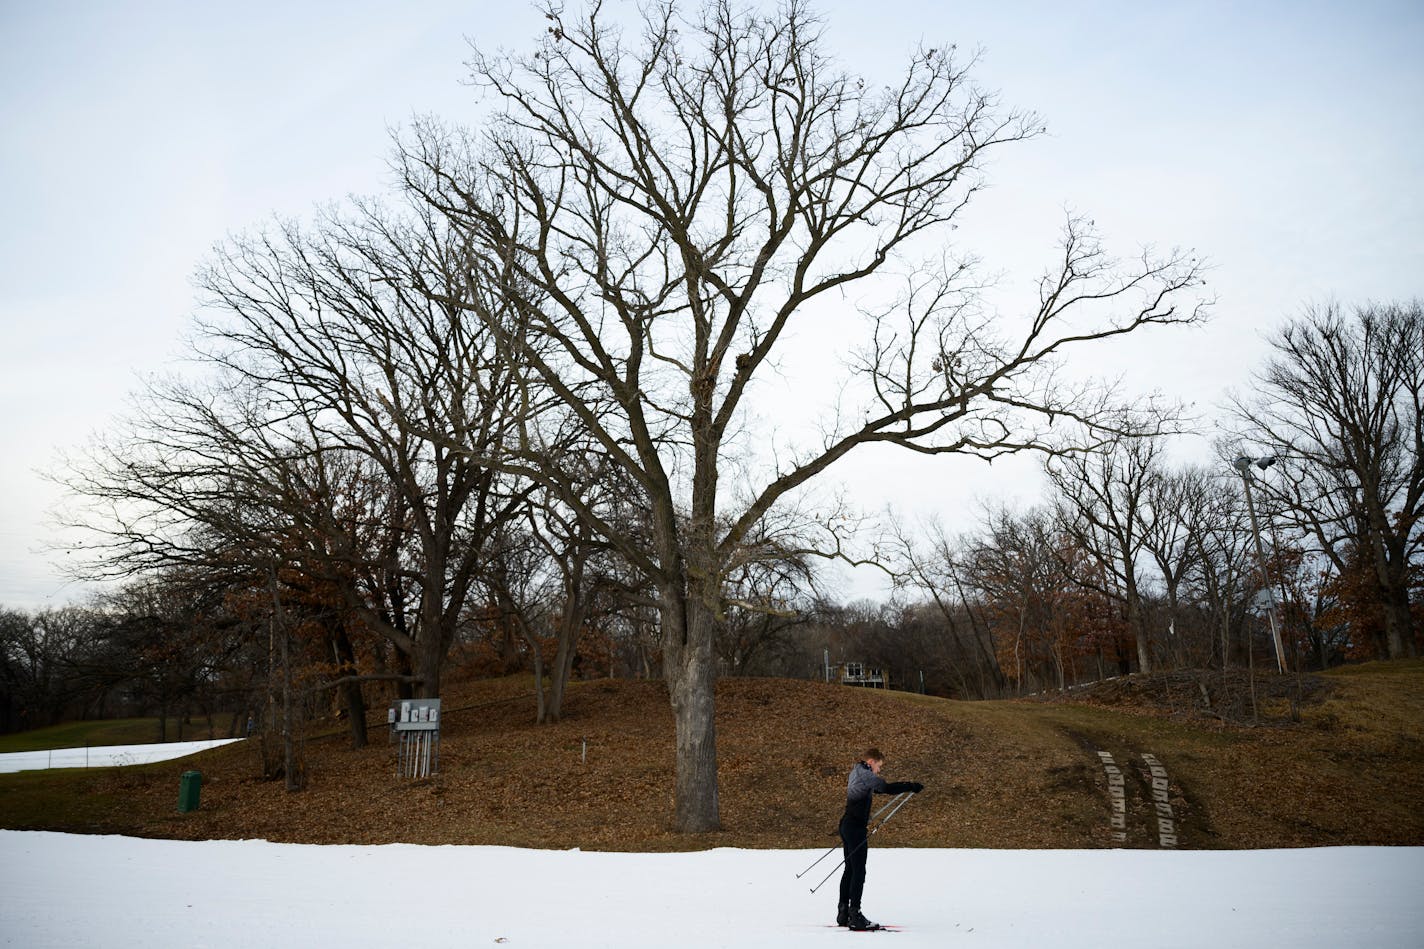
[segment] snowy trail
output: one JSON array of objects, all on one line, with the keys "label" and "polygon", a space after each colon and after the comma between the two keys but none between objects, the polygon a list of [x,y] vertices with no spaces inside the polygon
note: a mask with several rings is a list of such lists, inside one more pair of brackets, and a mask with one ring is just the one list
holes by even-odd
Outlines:
[{"label": "snowy trail", "polygon": [[827,925],[834,915],[834,879],[813,897],[805,880],[794,879],[820,852],[721,850],[679,854],[629,854],[472,847],[278,845],[260,841],[192,842],[0,831],[0,944],[19,947],[128,946],[238,947],[257,945],[593,947],[797,947],[888,941],[897,949],[916,947],[1088,947],[1117,946],[1326,949],[1424,946],[1424,911],[1416,896],[1424,875],[1424,848],[1343,848],[1246,852],[877,850],[871,853],[865,912],[874,919],[906,927],[899,933],[853,934]]},{"label": "snowy trail", "polygon": [[196,741],[70,748],[0,754],[0,774],[51,768],[86,768],[135,765],[179,758],[242,739],[217,739]]}]

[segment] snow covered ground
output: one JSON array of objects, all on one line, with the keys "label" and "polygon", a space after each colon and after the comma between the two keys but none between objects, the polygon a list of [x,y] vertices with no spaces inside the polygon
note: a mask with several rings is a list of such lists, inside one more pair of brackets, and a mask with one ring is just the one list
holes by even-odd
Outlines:
[{"label": "snow covered ground", "polygon": [[902,925],[902,932],[855,934],[834,927],[835,878],[814,895],[807,890],[835,865],[833,856],[801,880],[794,878],[821,852],[721,850],[675,854],[630,854],[473,847],[279,845],[261,841],[188,842],[0,830],[0,944],[20,947],[241,947],[267,945],[418,947],[792,947],[890,943],[897,949],[916,947],[1155,947],[1338,949],[1424,946],[1424,911],[1417,894],[1424,872],[1424,848],[1352,848],[1233,852],[924,850],[875,848],[870,857],[865,909],[870,918]]},{"label": "snow covered ground", "polygon": [[118,766],[142,764],[179,758],[240,739],[213,740],[46,750],[0,754],[0,773],[5,773],[52,768],[76,768]]}]

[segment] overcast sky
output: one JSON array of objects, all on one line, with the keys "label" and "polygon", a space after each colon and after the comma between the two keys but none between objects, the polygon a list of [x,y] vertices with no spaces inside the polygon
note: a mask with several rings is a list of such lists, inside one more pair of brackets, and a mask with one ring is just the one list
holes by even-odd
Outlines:
[{"label": "overcast sky", "polygon": [[[145,375],[181,371],[181,339],[194,311],[191,275],[217,240],[277,215],[304,217],[319,203],[387,190],[391,132],[419,112],[469,122],[480,114],[475,92],[462,84],[470,39],[487,48],[527,48],[545,24],[524,4],[422,0],[400,3],[0,2],[0,429],[0,606],[32,608],[78,601],[89,591],[56,569],[48,518],[64,497],[40,475],[115,419]],[[1129,392],[1153,388],[1198,405],[1203,435],[1178,450],[1206,461],[1213,413],[1229,387],[1244,388],[1264,356],[1263,334],[1310,303],[1424,296],[1424,3],[1164,3],[820,2],[832,46],[848,69],[888,79],[918,42],[984,49],[976,77],[1012,105],[1042,113],[1050,134],[1000,156],[958,236],[1004,276],[1002,307],[1048,263],[1066,209],[1089,215],[1110,247],[1129,256],[1144,244],[1193,248],[1212,262],[1213,321],[1202,329],[1161,333],[1103,352],[1093,370],[1121,377]],[[892,502],[912,516],[937,513],[966,528],[981,498],[1029,504],[1039,496],[1035,460],[998,464],[866,454],[838,472],[861,507],[875,511]]]}]

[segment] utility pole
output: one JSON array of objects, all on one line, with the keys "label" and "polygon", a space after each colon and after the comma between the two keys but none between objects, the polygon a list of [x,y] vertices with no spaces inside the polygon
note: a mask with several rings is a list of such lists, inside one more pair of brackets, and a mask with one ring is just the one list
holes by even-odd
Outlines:
[{"label": "utility pole", "polygon": [[1266,560],[1256,515],[1251,487],[1253,478],[1250,469],[1253,464],[1263,471],[1275,462],[1273,455],[1255,459],[1242,455],[1233,460],[1233,465],[1240,473],[1242,477],[1261,577],[1261,587],[1270,598],[1271,606],[1267,614],[1273,640],[1279,671],[1285,674],[1286,668],[1282,640],[1276,615],[1277,607],[1275,594],[1272,590],[1266,567]]}]

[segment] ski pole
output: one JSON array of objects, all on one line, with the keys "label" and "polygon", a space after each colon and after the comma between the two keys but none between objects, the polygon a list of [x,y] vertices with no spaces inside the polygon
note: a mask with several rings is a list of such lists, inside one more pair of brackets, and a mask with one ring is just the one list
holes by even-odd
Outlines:
[{"label": "ski pole", "polygon": [[873,836],[896,812],[905,803],[914,796],[914,792],[908,792],[906,796],[896,804],[892,810],[869,831],[865,840],[852,849],[832,871],[819,883],[810,889],[810,893],[814,893],[844,865],[847,859],[861,848],[868,845],[869,836]]},{"label": "ski pole", "polygon": [[[800,873],[796,874],[794,878],[799,879],[809,873],[811,869],[840,847],[834,846],[820,857],[816,859],[813,863]],[[900,800],[898,795],[883,806],[872,816],[872,820],[879,818],[881,814],[894,805],[895,801]]]}]

